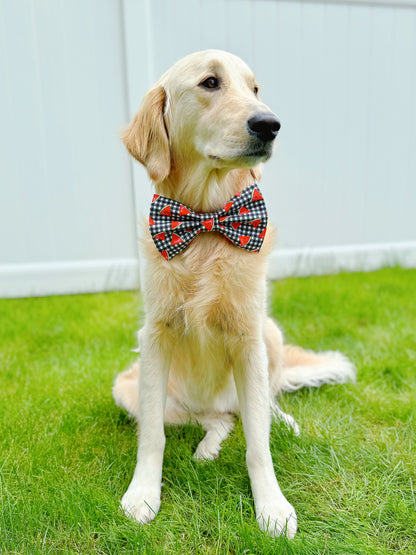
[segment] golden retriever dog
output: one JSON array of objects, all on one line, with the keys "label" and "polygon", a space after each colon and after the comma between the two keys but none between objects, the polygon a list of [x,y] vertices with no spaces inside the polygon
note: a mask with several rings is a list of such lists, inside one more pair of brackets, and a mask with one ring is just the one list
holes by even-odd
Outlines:
[{"label": "golden retriever dog", "polygon": [[[294,537],[298,526],[295,510],[282,493],[275,475],[269,444],[269,437],[272,414],[283,419],[297,431],[294,420],[280,410],[275,400],[279,391],[330,383],[342,383],[355,378],[355,367],[338,352],[316,354],[291,346],[283,346],[282,333],[274,321],[267,316],[266,285],[267,258],[273,246],[273,230],[262,231],[263,245],[253,252],[234,244],[216,228],[196,235],[187,247],[174,257],[160,252],[147,224],[141,243],[142,290],[146,320],[139,334],[140,360],[116,378],[113,389],[114,400],[139,421],[139,442],[137,463],[132,480],[121,502],[124,512],[141,523],[147,523],[155,517],[160,507],[162,465],[165,442],[164,423],[199,422],[207,433],[196,449],[195,458],[200,460],[217,458],[223,441],[233,428],[233,414],[241,414],[246,441],[246,460],[259,527],[270,534]],[[145,166],[155,188],[155,197],[178,202],[184,211],[214,218],[213,213],[226,210],[229,201],[260,180],[259,164],[269,159],[280,125],[276,117],[258,97],[258,85],[251,70],[241,59],[225,51],[209,50],[189,55],[172,66],[147,94],[139,110],[123,133],[122,138],[130,154]],[[166,231],[167,240],[175,244],[176,234]],[[182,223],[172,221],[172,230]],[[256,198],[263,197],[256,187]],[[160,214],[171,211],[165,207]]]}]

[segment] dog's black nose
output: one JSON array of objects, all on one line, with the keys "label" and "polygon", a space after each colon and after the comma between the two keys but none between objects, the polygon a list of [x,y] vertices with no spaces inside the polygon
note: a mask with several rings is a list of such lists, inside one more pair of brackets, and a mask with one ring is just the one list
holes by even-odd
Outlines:
[{"label": "dog's black nose", "polygon": [[255,135],[262,141],[266,143],[274,140],[281,126],[275,115],[271,113],[258,113],[249,119],[247,123],[249,132]]}]

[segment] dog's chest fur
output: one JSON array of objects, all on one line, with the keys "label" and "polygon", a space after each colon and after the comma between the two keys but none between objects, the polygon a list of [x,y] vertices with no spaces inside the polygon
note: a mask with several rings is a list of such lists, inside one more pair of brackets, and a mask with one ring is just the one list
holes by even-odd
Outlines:
[{"label": "dog's chest fur", "polygon": [[217,233],[211,233],[198,236],[184,252],[167,263],[156,250],[150,238],[145,239],[145,248],[148,262],[147,283],[145,290],[146,313],[153,323],[162,327],[179,337],[192,333],[208,335],[218,330],[222,333],[240,336],[249,332],[251,326],[265,310],[265,273],[266,255],[269,249],[266,240],[261,253],[251,253],[235,247]]}]

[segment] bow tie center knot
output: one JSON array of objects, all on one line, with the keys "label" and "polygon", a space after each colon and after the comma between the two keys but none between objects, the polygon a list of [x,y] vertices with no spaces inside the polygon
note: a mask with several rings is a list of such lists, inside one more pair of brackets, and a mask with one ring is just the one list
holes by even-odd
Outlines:
[{"label": "bow tie center knot", "polygon": [[206,213],[204,214],[200,214],[201,219],[201,223],[203,227],[202,231],[218,231],[219,227],[219,219],[218,214],[214,213]]}]

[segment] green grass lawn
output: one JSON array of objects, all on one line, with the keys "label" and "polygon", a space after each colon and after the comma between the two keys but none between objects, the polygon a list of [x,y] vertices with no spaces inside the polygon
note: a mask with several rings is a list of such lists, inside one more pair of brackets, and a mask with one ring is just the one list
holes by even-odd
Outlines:
[{"label": "green grass lawn", "polygon": [[199,465],[191,456],[203,434],[201,427],[167,428],[161,511],[154,522],[143,527],[125,518],[118,504],[132,477],[136,454],[136,435],[134,423],[112,403],[111,386],[115,375],[134,359],[135,331],[139,321],[140,297],[132,292],[0,301],[0,553],[108,553],[230,553],[353,554],[416,553],[416,458],[415,435],[416,390],[416,271],[389,269],[373,273],[286,280],[270,285],[270,302],[273,315],[282,323],[287,340],[315,350],[340,349],[358,366],[358,384],[308,389],[281,396],[281,407],[295,417],[302,430],[298,438],[279,424],[272,425],[271,443],[276,473],[283,492],[298,511],[299,532],[294,540],[268,538],[257,527],[245,462],[245,444],[241,422],[225,442],[219,460]]}]

